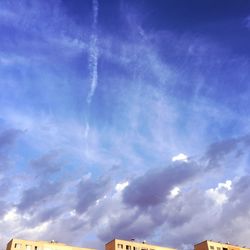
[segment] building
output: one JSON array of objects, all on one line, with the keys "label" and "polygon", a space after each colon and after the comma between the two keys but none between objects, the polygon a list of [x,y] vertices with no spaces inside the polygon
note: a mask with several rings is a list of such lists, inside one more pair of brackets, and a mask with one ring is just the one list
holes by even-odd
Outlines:
[{"label": "building", "polygon": [[133,240],[128,241],[126,240],[114,239],[106,244],[105,245],[105,250],[177,250],[173,248],[171,248],[163,247],[155,245],[148,244],[145,242],[137,242],[132,239]]},{"label": "building", "polygon": [[212,241],[207,240],[205,241],[204,241],[195,245],[194,246],[194,250],[250,250],[249,248],[237,246],[238,245],[233,245],[228,243],[224,243]]},{"label": "building", "polygon": [[54,241],[46,242],[48,241],[36,241],[17,239],[13,239],[8,242],[6,250],[95,250],[92,248],[83,248],[71,246],[61,243]]}]

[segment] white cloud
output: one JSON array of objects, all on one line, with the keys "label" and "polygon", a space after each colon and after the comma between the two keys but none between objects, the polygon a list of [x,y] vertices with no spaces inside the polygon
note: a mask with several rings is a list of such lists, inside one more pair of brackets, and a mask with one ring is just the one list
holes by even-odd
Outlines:
[{"label": "white cloud", "polygon": [[180,191],[181,191],[179,187],[175,187],[170,191],[169,198],[171,199],[175,198],[178,194],[179,196]]},{"label": "white cloud", "polygon": [[77,216],[76,215],[76,210],[74,209],[69,212],[69,213],[71,217]]},{"label": "white cloud", "polygon": [[38,225],[32,228],[29,228],[25,230],[25,234],[37,234],[42,233],[47,231],[48,227],[49,226],[51,222],[50,221],[46,221],[46,222],[41,223]]},{"label": "white cloud", "polygon": [[105,200],[106,198],[107,200],[107,195],[105,195],[101,198],[96,200],[96,205],[99,205],[101,201]]},{"label": "white cloud", "polygon": [[228,199],[227,192],[231,190],[232,188],[232,181],[230,180],[228,180],[224,183],[219,183],[217,187],[216,188],[212,188],[207,190],[206,193],[216,204],[221,205],[225,203]]},{"label": "white cloud", "polygon": [[20,216],[17,214],[16,209],[17,208],[13,208],[4,215],[3,220],[6,222],[14,221],[18,219],[19,219]]},{"label": "white cloud", "polygon": [[177,155],[172,157],[172,160],[173,162],[177,161],[181,161],[188,162],[188,156],[182,153],[181,153]]},{"label": "white cloud", "polygon": [[129,184],[129,182],[127,181],[125,182],[116,184],[115,189],[117,192],[122,192]]}]

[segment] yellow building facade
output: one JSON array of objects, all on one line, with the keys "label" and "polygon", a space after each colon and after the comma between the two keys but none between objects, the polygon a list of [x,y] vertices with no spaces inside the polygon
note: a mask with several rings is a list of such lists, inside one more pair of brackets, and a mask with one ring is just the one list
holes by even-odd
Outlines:
[{"label": "yellow building facade", "polygon": [[173,248],[163,247],[155,245],[148,244],[145,242],[137,242],[133,240],[128,241],[126,240],[114,239],[106,244],[105,245],[105,250],[177,250]]},{"label": "yellow building facade", "polygon": [[233,245],[228,243],[224,243],[212,241],[207,240],[205,241],[204,241],[195,245],[194,246],[194,250],[250,250],[249,248],[237,246],[238,245]]},{"label": "yellow building facade", "polygon": [[53,241],[48,242],[46,241],[34,241],[18,239],[13,239],[8,242],[6,250],[96,250],[92,248],[83,248],[71,246]]}]

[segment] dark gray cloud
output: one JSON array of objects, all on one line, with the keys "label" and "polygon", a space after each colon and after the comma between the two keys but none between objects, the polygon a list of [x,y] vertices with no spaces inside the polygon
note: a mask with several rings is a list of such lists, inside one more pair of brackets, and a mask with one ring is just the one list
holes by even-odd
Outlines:
[{"label": "dark gray cloud", "polygon": [[38,175],[42,175],[44,178],[44,175],[50,175],[60,171],[61,167],[61,163],[59,161],[59,155],[60,157],[59,151],[52,151],[42,156],[37,159],[31,161],[31,167],[35,170]]},{"label": "dark gray cloud", "polygon": [[[155,232],[163,231],[167,234],[162,235],[161,241],[157,242],[161,245],[181,247],[181,243],[194,245],[193,244],[197,239],[201,239],[211,232],[211,228],[213,228],[213,223],[207,222],[203,227],[198,229],[199,230],[194,229],[194,225],[202,221],[203,224],[213,213],[213,202],[206,196],[204,191],[193,189],[189,189],[182,192],[174,198],[167,198],[164,203],[160,203],[154,206],[150,206],[147,210],[139,208],[125,207],[121,207],[112,217],[113,212],[107,211],[110,215],[110,220],[108,226],[105,227],[105,230],[100,230],[98,234],[99,238],[104,242],[113,237],[124,238],[148,239],[148,240],[152,239]],[[182,231],[186,233],[178,233]],[[112,211],[112,204],[110,208]]]},{"label": "dark gray cloud", "polygon": [[47,202],[51,202],[56,203],[55,195],[59,193],[61,191],[62,187],[62,183],[57,182],[53,182],[41,181],[38,186],[31,187],[23,192],[21,199],[17,207],[21,212],[26,212],[31,211],[35,208],[39,208],[40,206],[44,206]]},{"label": "dark gray cloud", "polygon": [[48,208],[44,209],[38,213],[38,214],[35,220],[36,220],[36,223],[44,222],[52,219],[54,220],[55,219],[61,215],[63,211],[63,207],[62,207],[58,205],[59,206],[55,206]]},{"label": "dark gray cloud", "polygon": [[[66,206],[61,204],[56,200],[58,199],[54,199],[55,206],[52,199],[51,202],[45,201],[44,202],[42,206],[33,206],[34,210],[28,212],[31,219],[26,220],[25,218],[23,221],[23,225],[24,223],[25,227],[35,227],[40,224],[45,222],[59,220],[61,219],[59,219],[66,210]],[[60,197],[63,198],[63,196]]]},{"label": "dark gray cloud", "polygon": [[147,208],[150,206],[154,206],[165,201],[166,200],[166,196],[169,192],[174,186],[178,185],[190,180],[197,174],[199,170],[199,166],[194,162],[188,162],[190,163],[182,162],[173,163],[173,164],[162,169],[152,170],[148,172],[144,175],[133,180],[130,184],[124,191],[123,195],[123,199],[124,203],[130,206],[136,206],[142,208]]},{"label": "dark gray cloud", "polygon": [[[162,237],[162,244],[168,244],[175,247],[182,249],[184,245],[187,246],[192,246],[196,243],[205,239],[211,236],[211,234],[218,224],[218,218],[216,214],[218,207],[215,206],[213,201],[206,195],[206,191],[201,190],[196,188],[190,189],[192,190],[187,190],[165,204],[156,209],[150,213],[156,221],[156,229],[166,232]],[[203,225],[199,227],[195,225]]]},{"label": "dark gray cloud", "polygon": [[102,177],[96,181],[94,181],[91,179],[85,179],[80,181],[77,188],[77,200],[76,209],[78,213],[83,213],[87,211],[89,207],[93,205],[97,200],[103,197],[106,193],[109,187],[110,183],[110,181],[108,177]]},{"label": "dark gray cloud", "polygon": [[144,239],[152,234],[155,227],[154,221],[150,218],[150,215],[143,213],[142,214],[139,210],[135,210],[123,209],[122,211],[118,212],[118,213],[105,230],[100,230],[98,234],[98,236],[102,241],[106,242],[113,238],[121,238],[126,239],[137,238]]},{"label": "dark gray cloud", "polygon": [[14,144],[17,138],[22,132],[21,130],[15,129],[7,129],[3,131],[0,134],[0,149],[1,151],[10,146]]},{"label": "dark gray cloud", "polygon": [[3,214],[4,216],[4,213],[8,210],[8,206],[5,201],[1,200],[0,201],[0,218],[1,218]]},{"label": "dark gray cloud", "polygon": [[11,186],[10,180],[5,177],[5,178],[0,179],[0,197],[4,197],[7,193]]},{"label": "dark gray cloud", "polygon": [[184,224],[191,220],[194,214],[202,210],[206,209],[204,198],[204,193],[198,190],[192,189],[185,193],[181,193],[173,199],[169,199],[168,201],[163,204],[156,207],[150,208],[149,212],[156,225],[160,225],[166,222],[173,228],[175,228]]},{"label": "dark gray cloud", "polygon": [[245,216],[245,215],[250,213],[250,204],[249,200],[250,194],[250,175],[243,175],[237,182],[233,183],[233,188],[231,193],[230,194],[227,207],[226,205],[223,211],[223,215],[224,219],[228,218],[232,218],[236,219],[238,217]]},{"label": "dark gray cloud", "polygon": [[51,151],[31,161],[29,167],[25,176],[27,181],[25,186],[26,188],[21,187],[20,192],[20,199],[16,206],[19,212],[23,213],[27,213],[32,220],[24,220],[23,222],[27,227],[31,227],[49,220],[53,220],[59,217],[64,212],[66,208],[68,203],[63,202],[67,194],[64,189],[68,182],[68,179],[64,178],[60,175],[58,173],[61,169],[63,165],[60,161],[60,151],[51,150]]},{"label": "dark gray cloud", "polygon": [[[142,176],[131,181],[129,186],[123,190],[123,193],[121,199],[123,205],[117,208],[117,204],[113,206],[112,201],[107,201],[107,205],[111,211],[106,210],[109,217],[109,222],[105,229],[98,232],[98,236],[102,241],[106,241],[113,237],[145,239],[150,238],[156,230],[164,224],[167,224],[176,227],[183,225],[192,219],[192,215],[195,210],[192,206],[197,205],[197,210],[201,209],[203,205],[195,203],[203,197],[195,197],[197,192],[190,192],[189,198],[185,195],[181,195],[173,199],[168,196],[173,187],[181,185],[187,185],[200,173],[201,167],[198,163],[189,161],[191,162],[175,162],[164,168],[149,171]],[[191,198],[192,202],[187,204],[186,201]],[[111,215],[115,213],[115,217]]]},{"label": "dark gray cloud", "polygon": [[237,158],[247,151],[247,150],[250,145],[250,135],[246,135],[244,136],[239,137],[235,138],[232,138],[214,143],[209,146],[203,159],[208,161],[208,163],[207,167],[210,169],[216,168],[220,166],[223,162],[223,161],[228,155],[233,154],[233,156]]},{"label": "dark gray cloud", "polygon": [[17,139],[23,131],[16,129],[7,129],[0,132],[0,170],[4,170],[4,169],[8,168],[9,164],[8,152],[10,149],[15,143]]}]

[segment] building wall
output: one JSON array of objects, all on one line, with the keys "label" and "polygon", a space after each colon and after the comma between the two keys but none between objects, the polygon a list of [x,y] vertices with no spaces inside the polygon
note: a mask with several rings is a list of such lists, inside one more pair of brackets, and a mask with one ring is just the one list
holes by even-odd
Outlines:
[{"label": "building wall", "polygon": [[194,244],[194,249],[197,250],[208,250],[208,246],[207,241],[205,241],[200,243],[199,243],[195,245]]},{"label": "building wall", "polygon": [[33,241],[17,239],[12,239],[7,245],[7,250],[95,250],[91,248],[84,248],[69,246],[65,244],[61,243],[54,242],[38,241]]},{"label": "building wall", "polygon": [[106,245],[105,243],[105,250],[114,250],[115,248],[115,243],[116,245],[115,240],[111,240],[113,241],[107,243]]},{"label": "building wall", "polygon": [[160,247],[162,246],[152,245],[150,244],[133,241],[128,241],[124,240],[114,239],[105,245],[105,250],[175,250],[174,248]]},{"label": "building wall", "polygon": [[195,245],[194,248],[196,250],[250,250],[249,248],[242,247],[235,245],[233,245],[228,243],[224,243],[212,241],[205,241]]}]

